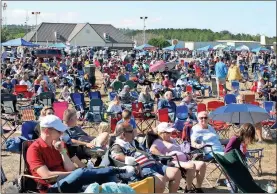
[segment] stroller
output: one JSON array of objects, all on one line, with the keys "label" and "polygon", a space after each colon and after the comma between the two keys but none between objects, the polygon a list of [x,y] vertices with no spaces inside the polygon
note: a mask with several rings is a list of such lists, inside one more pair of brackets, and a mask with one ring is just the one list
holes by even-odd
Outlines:
[{"label": "stroller", "polygon": [[234,188],[234,185],[243,193],[267,193],[257,185],[251,175],[247,167],[246,161],[244,160],[242,156],[238,150],[233,150],[228,153],[223,156],[224,155],[217,154],[213,152],[214,159],[215,159],[220,166],[229,182],[230,182],[230,180],[235,184],[230,184],[230,187],[231,185],[233,191],[236,191],[236,188]]}]

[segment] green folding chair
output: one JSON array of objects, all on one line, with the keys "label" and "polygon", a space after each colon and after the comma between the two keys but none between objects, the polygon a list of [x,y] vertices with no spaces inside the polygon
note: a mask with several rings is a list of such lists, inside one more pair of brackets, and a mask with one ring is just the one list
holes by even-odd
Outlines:
[{"label": "green folding chair", "polygon": [[213,152],[214,159],[215,159],[220,166],[229,182],[230,182],[230,180],[235,184],[230,184],[234,192],[237,189],[232,187],[234,187],[234,185],[243,193],[267,193],[257,185],[250,173],[247,167],[247,165],[245,159],[244,159],[239,151],[234,149],[223,156],[224,155],[217,154]]}]

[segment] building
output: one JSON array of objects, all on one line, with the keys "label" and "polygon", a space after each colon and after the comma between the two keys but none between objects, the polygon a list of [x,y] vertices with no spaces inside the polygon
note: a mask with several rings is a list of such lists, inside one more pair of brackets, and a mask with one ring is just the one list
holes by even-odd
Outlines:
[{"label": "building", "polygon": [[[108,47],[121,49],[125,48],[126,49],[134,47],[134,43],[129,37],[125,35],[112,25],[108,24],[100,24],[78,23],[49,23],[43,22],[35,29],[26,34],[23,38],[24,40],[32,42],[36,42],[40,45],[45,46],[50,43],[62,42],[66,44],[70,44],[72,46],[78,46],[101,47]],[[37,30],[37,35],[35,34]]]}]

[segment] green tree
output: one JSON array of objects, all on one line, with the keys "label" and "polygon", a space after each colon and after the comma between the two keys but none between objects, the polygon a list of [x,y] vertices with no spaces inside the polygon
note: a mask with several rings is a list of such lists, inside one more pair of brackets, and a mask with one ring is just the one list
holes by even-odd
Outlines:
[{"label": "green tree", "polygon": [[163,48],[171,45],[165,38],[161,37],[156,37],[158,38],[153,38],[148,41],[148,45],[149,44],[156,47]]}]

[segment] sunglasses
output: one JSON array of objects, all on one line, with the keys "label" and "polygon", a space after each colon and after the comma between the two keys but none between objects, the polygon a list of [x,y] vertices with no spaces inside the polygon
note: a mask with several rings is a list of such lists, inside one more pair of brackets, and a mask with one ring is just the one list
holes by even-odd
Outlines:
[{"label": "sunglasses", "polygon": [[207,120],[209,118],[207,117],[199,117],[200,120],[204,119]]}]

